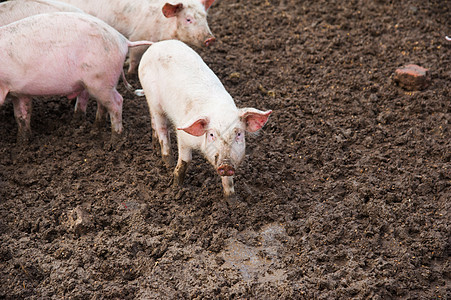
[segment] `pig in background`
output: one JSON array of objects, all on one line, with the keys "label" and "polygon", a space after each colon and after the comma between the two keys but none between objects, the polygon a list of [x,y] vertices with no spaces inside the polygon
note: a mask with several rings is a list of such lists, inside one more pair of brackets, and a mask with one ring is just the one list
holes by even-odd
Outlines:
[{"label": "pig in background", "polygon": [[[150,111],[153,133],[153,139],[159,141],[163,160],[168,166],[172,164],[172,157],[170,151],[169,123],[171,122],[177,130],[178,160],[174,173],[174,184],[178,185],[183,183],[189,162],[192,160],[192,150],[196,149],[201,151],[209,162],[214,166],[221,177],[225,196],[230,196],[235,193],[233,179],[236,169],[245,156],[245,132],[255,132],[263,127],[272,111],[261,111],[254,108],[237,108],[232,98],[218,78],[197,53],[182,42],[174,40],[156,42],[145,52],[139,65],[138,74]],[[137,90],[138,96],[143,91]]]},{"label": "pig in background", "polygon": [[71,5],[57,1],[49,0],[9,0],[11,1],[4,2],[0,4],[0,27],[5,25],[22,19],[31,16],[44,13],[57,12],[73,12],[84,13],[81,9]]},{"label": "pig in background", "polygon": [[[71,5],[57,1],[49,0],[11,0],[0,4],[0,27],[30,16],[44,13],[59,12],[70,12],[85,13],[80,9]],[[80,119],[86,114],[87,104],[89,96],[88,92],[82,92],[77,98],[75,109],[76,117]]]},{"label": "pig in background", "polygon": [[[215,39],[210,30],[207,21],[207,10],[213,4],[214,0],[176,0],[168,2],[165,0],[60,0],[80,8],[84,11],[101,19],[116,29],[131,41],[142,40],[147,40],[155,42],[163,40],[173,39],[177,39],[198,47],[211,44]],[[141,58],[147,47],[138,47],[130,50],[129,58],[130,57],[128,73],[135,73]]]},{"label": "pig in background", "polygon": [[74,98],[84,92],[94,97],[98,105],[95,124],[100,125],[106,121],[108,112],[110,116],[113,140],[123,132],[122,119],[122,107],[123,99],[116,89],[119,77],[123,72],[123,66],[129,47],[141,45],[151,45],[148,41],[131,42],[113,28],[104,22],[90,15],[70,12],[57,12],[32,16],[0,27],[0,106],[4,103],[6,96],[9,92],[13,96],[13,104],[15,117],[18,124],[18,141],[27,141],[31,133],[30,125],[32,96],[66,96],[70,99]]}]

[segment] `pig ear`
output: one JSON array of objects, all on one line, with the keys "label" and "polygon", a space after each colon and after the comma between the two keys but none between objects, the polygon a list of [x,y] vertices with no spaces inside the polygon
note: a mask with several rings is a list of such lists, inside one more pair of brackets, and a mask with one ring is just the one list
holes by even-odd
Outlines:
[{"label": "pig ear", "polygon": [[182,3],[174,4],[167,3],[163,6],[162,10],[163,14],[166,18],[174,17],[183,9],[183,5]]},{"label": "pig ear", "polygon": [[244,109],[240,109],[240,111],[239,115],[242,121],[245,123],[246,127],[246,131],[250,132],[254,132],[262,128],[267,121],[269,117],[269,116],[272,112],[272,110],[265,111],[265,112],[258,110],[254,108],[242,108]]},{"label": "pig ear", "polygon": [[206,132],[209,121],[207,118],[203,117],[198,119],[193,122],[189,122],[187,126],[177,127],[177,130],[182,130],[194,136],[202,136]]},{"label": "pig ear", "polygon": [[215,0],[201,0],[201,2],[204,6],[206,11],[207,10],[208,10]]}]

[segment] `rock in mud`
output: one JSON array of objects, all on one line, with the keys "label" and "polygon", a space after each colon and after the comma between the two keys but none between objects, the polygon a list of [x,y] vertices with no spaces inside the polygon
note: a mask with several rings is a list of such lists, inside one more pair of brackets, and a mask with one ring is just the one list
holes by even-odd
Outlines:
[{"label": "rock in mud", "polygon": [[81,207],[77,207],[71,211],[67,214],[67,219],[66,226],[68,230],[78,235],[81,235],[87,233],[93,226],[93,224],[92,219],[90,215],[86,210]]},{"label": "rock in mud", "polygon": [[399,68],[395,71],[394,80],[399,86],[409,91],[422,90],[428,86],[430,81],[429,76],[429,70],[420,66],[412,64]]}]

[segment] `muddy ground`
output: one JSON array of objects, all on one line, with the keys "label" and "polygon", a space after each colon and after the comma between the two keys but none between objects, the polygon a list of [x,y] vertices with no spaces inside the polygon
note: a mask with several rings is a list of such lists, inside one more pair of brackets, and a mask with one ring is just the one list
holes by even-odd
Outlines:
[{"label": "muddy ground", "polygon": [[[171,175],[152,146],[150,124],[146,101],[127,92],[120,82],[120,90],[125,99],[124,110],[125,141],[119,149],[108,148],[109,124],[101,134],[92,131],[96,105],[90,101],[86,122],[72,123],[73,103],[64,98],[38,99],[34,102],[32,121],[33,138],[27,146],[16,145],[16,126],[10,101],[0,109],[0,299],[398,299],[451,299],[450,248],[450,198],[451,43],[443,38],[451,33],[451,1],[216,1],[209,12],[209,24],[218,41],[212,48],[198,50],[205,61],[219,77],[240,107],[250,106],[275,111],[258,136],[247,136],[247,157],[236,176],[237,201],[224,201],[219,177],[200,154],[195,155],[183,188],[171,188]],[[393,84],[394,69],[413,62],[431,70],[431,83],[424,91],[408,92]],[[140,86],[136,78],[130,78],[133,86]]]}]

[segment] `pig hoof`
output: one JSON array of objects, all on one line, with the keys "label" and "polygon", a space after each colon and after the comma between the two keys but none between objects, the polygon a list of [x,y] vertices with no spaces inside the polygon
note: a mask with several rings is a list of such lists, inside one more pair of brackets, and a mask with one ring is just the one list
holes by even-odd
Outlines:
[{"label": "pig hoof", "polygon": [[125,140],[124,134],[120,134],[112,132],[111,135],[110,139],[104,143],[104,150],[115,150],[113,151],[120,150],[123,146],[124,145],[126,138]]},{"label": "pig hoof", "polygon": [[96,118],[93,125],[93,129],[98,131],[100,132],[105,131],[106,127],[106,120],[102,119],[98,119],[96,116]]},{"label": "pig hoof", "polygon": [[165,165],[168,169],[172,169],[172,168],[174,164],[174,160],[172,156],[173,155],[164,155],[163,154],[162,159]]},{"label": "pig hoof", "polygon": [[238,197],[235,195],[231,196],[225,197],[225,200],[226,204],[230,210],[232,210],[236,209],[240,207],[240,202],[238,201]]},{"label": "pig hoof", "polygon": [[224,193],[224,197],[227,201],[227,202],[231,203],[229,202],[236,202],[237,200],[237,195],[233,192],[229,193]]},{"label": "pig hoof", "polygon": [[31,133],[26,131],[22,132],[19,132],[16,139],[16,143],[19,145],[27,145],[30,141],[31,137]]},{"label": "pig hoof", "polygon": [[86,117],[85,113],[84,113],[80,111],[75,111],[72,119],[72,123],[76,126],[80,126],[86,121]]},{"label": "pig hoof", "polygon": [[153,137],[151,143],[154,150],[156,151],[160,150],[160,145],[157,137]]},{"label": "pig hoof", "polygon": [[184,181],[184,176],[178,176],[174,175],[173,179],[172,184],[174,187],[179,187],[183,185]]}]

